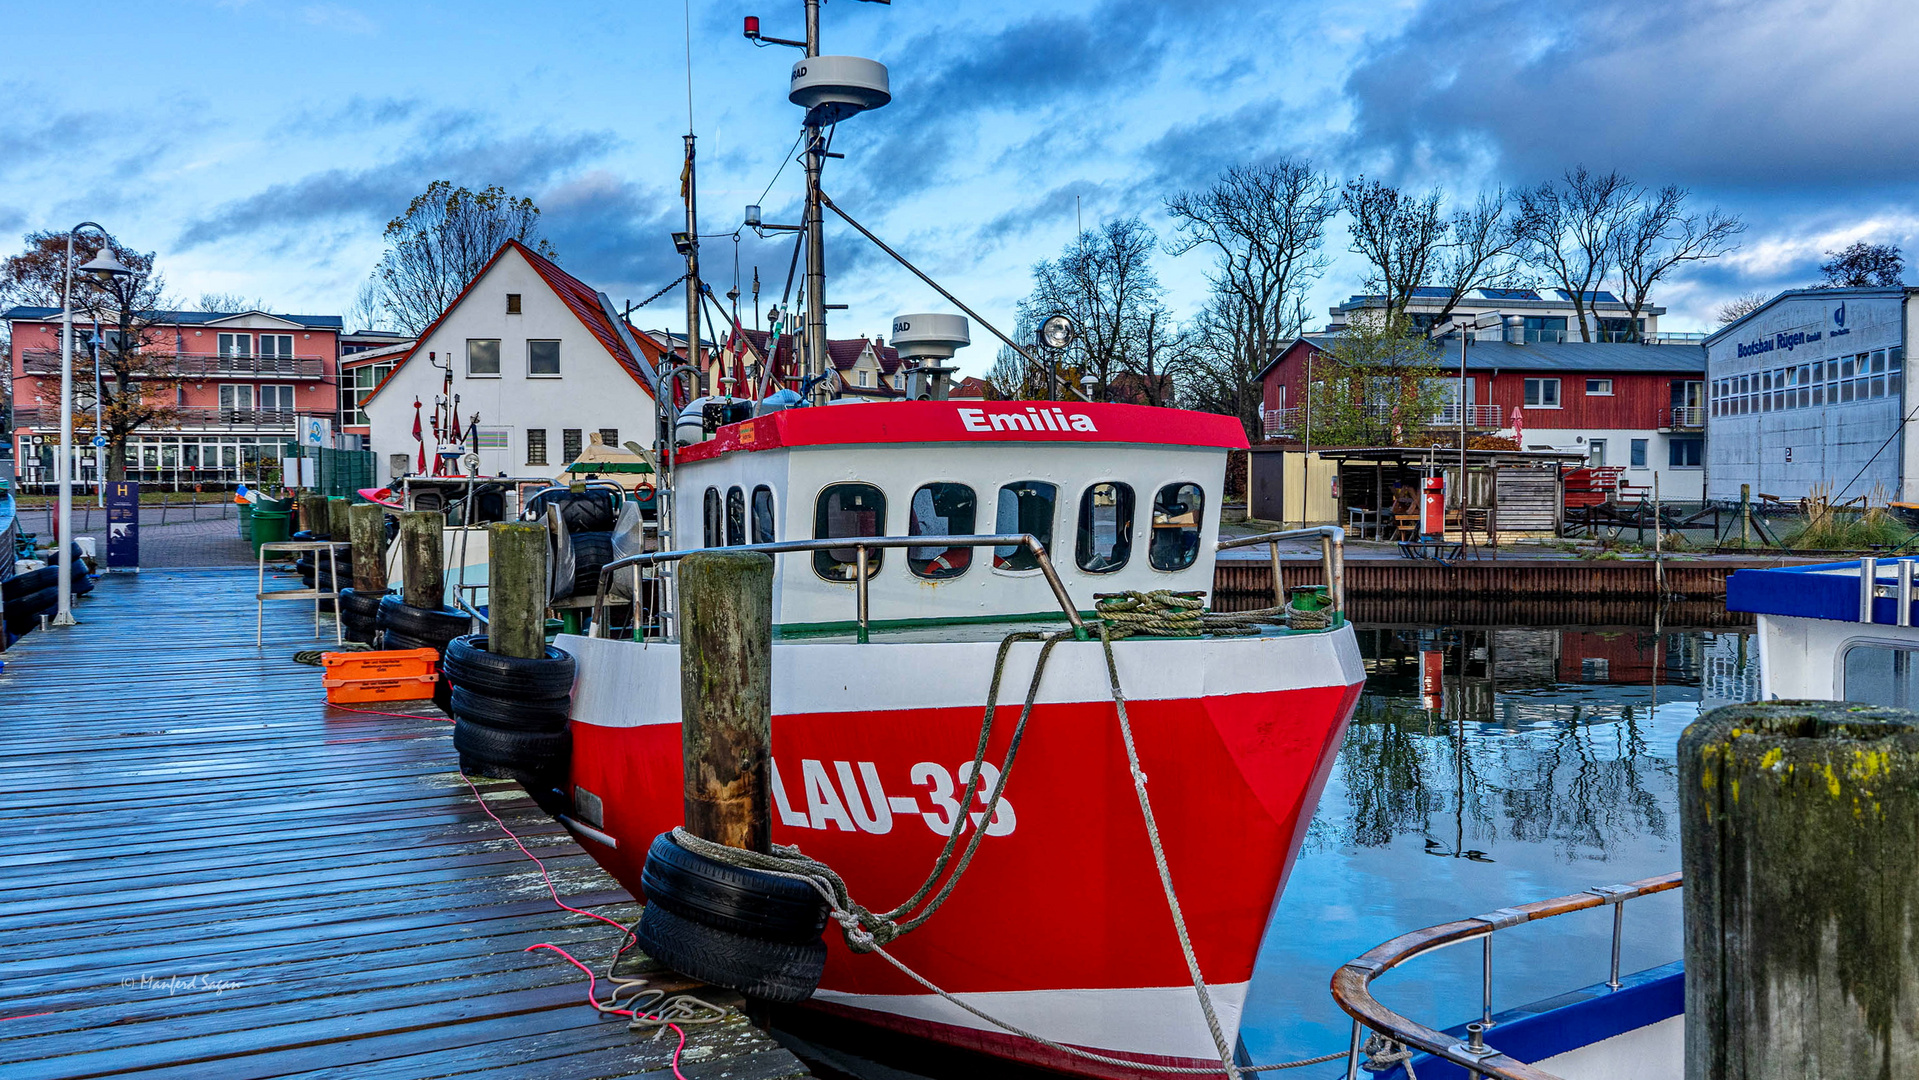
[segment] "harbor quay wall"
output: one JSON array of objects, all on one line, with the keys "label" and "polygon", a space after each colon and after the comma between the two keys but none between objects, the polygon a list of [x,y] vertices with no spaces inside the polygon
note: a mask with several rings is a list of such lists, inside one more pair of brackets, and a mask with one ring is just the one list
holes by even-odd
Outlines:
[{"label": "harbor quay wall", "polygon": [[[1410,600],[1439,598],[1588,599],[1655,599],[1658,593],[1653,560],[1587,560],[1514,558],[1473,560],[1449,564],[1420,560],[1388,559],[1348,560],[1345,564],[1345,587],[1349,598],[1396,598]],[[1747,559],[1665,562],[1666,593],[1694,600],[1723,599],[1727,576],[1737,569],[1777,566],[1777,561]],[[1271,603],[1271,569],[1264,561],[1234,560],[1215,566],[1214,603],[1240,608],[1249,600]],[[1325,584],[1318,560],[1286,559],[1284,570],[1287,586]]]}]

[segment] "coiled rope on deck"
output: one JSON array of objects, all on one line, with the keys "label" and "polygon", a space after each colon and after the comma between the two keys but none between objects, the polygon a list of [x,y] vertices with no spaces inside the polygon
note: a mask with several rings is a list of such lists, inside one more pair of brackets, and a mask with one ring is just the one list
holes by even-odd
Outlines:
[{"label": "coiled rope on deck", "polygon": [[[1222,625],[1279,621],[1271,609],[1227,615],[1203,612],[1198,595],[1158,590],[1148,593],[1135,592],[1107,599],[1132,601],[1131,605],[1115,605],[1115,614],[1140,613],[1138,618],[1109,620],[1102,610],[1099,635],[1130,773],[1143,816],[1158,875],[1199,1004],[1221,1061],[1220,1067],[1169,1066],[1110,1056],[1059,1043],[992,1015],[936,985],[890,953],[884,946],[923,924],[941,907],[969,866],[994,818],[1021,745],[1053,647],[1076,636],[1071,630],[1045,635],[1026,631],[1006,636],[997,652],[988,699],[968,783],[959,806],[973,805],[993,725],[1005,663],[1012,645],[1024,641],[1043,641],[1019,718],[984,813],[951,876],[929,901],[970,819],[966,813],[958,814],[941,853],[921,887],[904,903],[885,913],[873,913],[853,900],[842,877],[827,864],[804,854],[796,845],[773,845],[770,855],[728,847],[674,828],[674,840],[687,850],[729,865],[745,867],[807,883],[822,896],[850,949],[857,953],[875,953],[915,982],[964,1011],[1010,1033],[1071,1056],[1150,1073],[1188,1075],[1225,1075],[1233,1080],[1247,1074],[1322,1064],[1345,1056],[1339,1052],[1283,1063],[1252,1066],[1238,1064],[1226,1041],[1190,939],[1161,841],[1134,740],[1111,643],[1133,633],[1185,636],[1214,631],[1206,624],[1217,617]],[[1183,629],[1197,620],[1203,631]]]},{"label": "coiled rope on deck", "polygon": [[1133,591],[1096,595],[1095,612],[1115,641],[1137,635],[1176,637],[1215,636],[1249,636],[1258,634],[1265,625],[1284,625],[1299,629],[1319,629],[1330,624],[1328,612],[1305,609],[1292,605],[1239,612],[1222,612],[1206,610],[1202,592],[1177,592],[1170,590]]}]

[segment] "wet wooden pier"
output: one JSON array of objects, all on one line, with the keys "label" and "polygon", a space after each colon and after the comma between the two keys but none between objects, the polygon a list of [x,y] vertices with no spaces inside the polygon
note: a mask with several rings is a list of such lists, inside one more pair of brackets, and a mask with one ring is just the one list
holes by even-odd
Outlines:
[{"label": "wet wooden pier", "polygon": [[[673,1035],[655,1040],[587,1007],[584,976],[536,942],[553,942],[602,973],[622,938],[613,928],[557,909],[535,868],[485,814],[459,774],[445,719],[361,716],[325,707],[319,669],[290,662],[294,651],[313,647],[311,612],[269,604],[265,649],[254,649],[252,569],[156,571],[106,579],[77,609],[81,627],[29,635],[0,660],[0,1075],[12,1080],[116,1076],[175,1078],[540,1076],[544,1080],[672,1076]],[[544,860],[567,902],[630,924],[639,907],[512,784],[483,785],[488,805]],[[681,1069],[689,1079],[765,1080],[806,1075],[799,1062],[734,1013],[724,1023],[691,1027]],[[689,984],[661,971],[653,984],[672,992]]]}]

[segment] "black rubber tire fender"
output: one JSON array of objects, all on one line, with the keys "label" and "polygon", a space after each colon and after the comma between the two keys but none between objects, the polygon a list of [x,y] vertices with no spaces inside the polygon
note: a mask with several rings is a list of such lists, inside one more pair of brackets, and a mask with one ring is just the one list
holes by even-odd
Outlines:
[{"label": "black rubber tire fender", "polygon": [[701,925],[750,937],[797,944],[818,939],[827,921],[830,909],[815,889],[802,882],[746,868],[731,866],[680,847],[667,832],[654,839],[642,871],[642,885],[646,900]]},{"label": "black rubber tire fender", "polygon": [[777,1003],[793,1004],[810,998],[819,984],[827,953],[826,943],[818,938],[806,943],[772,942],[701,925],[677,915],[663,905],[648,902],[635,931],[639,948],[648,956],[689,977],[714,985],[732,989],[752,998]]},{"label": "black rubber tire fender", "polygon": [[455,722],[453,742],[461,756],[492,765],[534,773],[564,772],[569,764],[571,752],[571,738],[569,732],[536,732],[503,730],[461,719]]},{"label": "black rubber tire fender", "polygon": [[591,594],[597,591],[600,573],[604,564],[614,560],[611,531],[590,531],[570,533],[575,565],[575,574],[570,591],[571,595]]},{"label": "black rubber tire fender", "polygon": [[378,609],[378,619],[382,627],[408,636],[432,641],[442,648],[445,643],[471,632],[471,619],[466,613],[453,609],[428,609],[411,607],[405,604],[399,596],[389,595],[381,599]]},{"label": "black rubber tire fender", "polygon": [[366,593],[350,587],[339,590],[339,598],[343,613],[348,616],[361,618],[370,623],[376,621],[379,607],[383,597],[390,594],[390,590],[384,590],[379,593]]},{"label": "black rubber tire fender", "polygon": [[58,605],[58,590],[57,586],[41,589],[18,598],[5,601],[4,609],[4,627],[8,632],[21,633],[36,626],[41,613],[53,610]]},{"label": "black rubber tire fender", "polygon": [[457,720],[467,720],[495,730],[551,733],[565,730],[569,718],[566,700],[544,702],[497,698],[473,691],[455,682],[451,689],[449,702],[451,715]]},{"label": "black rubber tire fender", "polygon": [[402,650],[431,649],[437,653],[441,652],[442,646],[434,642],[409,636],[390,630],[378,631],[382,650]]},{"label": "black rubber tire fender", "polygon": [[454,684],[495,697],[562,698],[570,695],[575,676],[575,662],[570,654],[551,645],[547,646],[543,658],[532,659],[495,655],[488,651],[488,635],[465,635],[448,642],[445,652],[445,671]]},{"label": "black rubber tire fender", "polygon": [[19,574],[0,583],[0,599],[9,603],[46,588],[57,586],[58,567],[56,562],[38,569]]}]

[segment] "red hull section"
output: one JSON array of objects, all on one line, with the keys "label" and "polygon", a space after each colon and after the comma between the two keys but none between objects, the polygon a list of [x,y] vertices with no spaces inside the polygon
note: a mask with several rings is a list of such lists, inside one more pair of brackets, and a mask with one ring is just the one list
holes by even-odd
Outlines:
[{"label": "red hull section", "polygon": [[[1110,700],[1040,704],[975,863],[940,913],[894,945],[895,955],[950,992],[975,993],[1182,986],[1189,981],[1162,895]],[[1337,685],[1193,699],[1130,702],[1129,712],[1174,879],[1205,976],[1216,985],[1247,982],[1270,911],[1286,879],[1360,689]],[[942,844],[977,738],[981,710],[977,706],[890,712],[782,715],[773,722],[777,784],[774,836],[840,869],[857,899],[877,911],[912,895]],[[603,826],[620,847],[585,846],[636,895],[647,842],[682,819],[680,731],[675,723],[609,728],[575,720],[572,782],[603,800]],[[854,956],[829,934],[834,947],[821,989],[860,995],[924,995],[925,991],[876,957]],[[1017,712],[1004,709],[987,761],[1001,761]],[[982,792],[968,828],[981,826]]]}]

